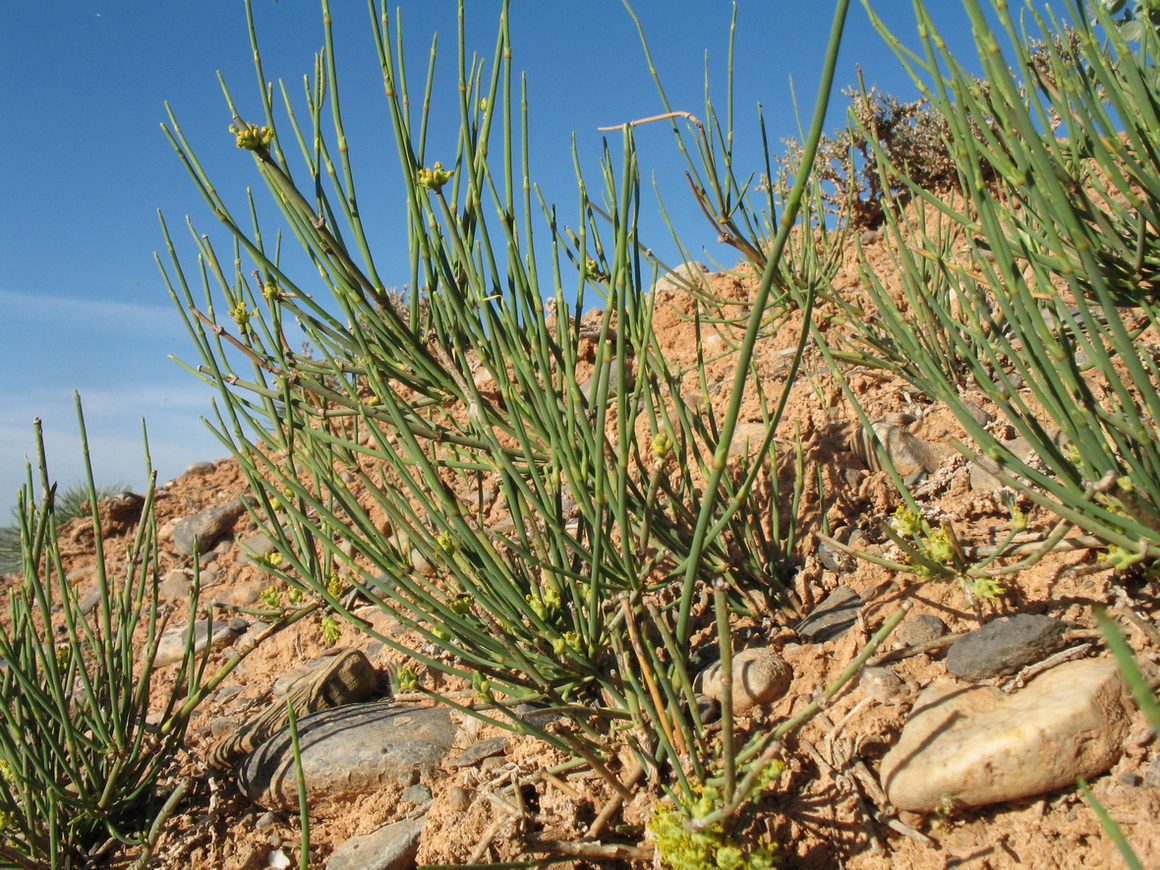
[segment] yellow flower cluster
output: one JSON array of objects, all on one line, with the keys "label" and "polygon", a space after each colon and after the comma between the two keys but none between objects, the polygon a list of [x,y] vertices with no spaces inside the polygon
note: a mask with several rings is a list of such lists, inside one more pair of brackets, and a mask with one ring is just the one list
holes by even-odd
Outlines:
[{"label": "yellow flower cluster", "polygon": [[230,132],[234,134],[237,147],[252,151],[266,150],[273,138],[273,129],[265,126],[247,125],[242,126],[230,125]]},{"label": "yellow flower cluster", "polygon": [[454,174],[454,170],[443,170],[441,162],[435,162],[433,169],[421,168],[418,170],[417,177],[418,184],[426,189],[438,191],[447,183]]}]

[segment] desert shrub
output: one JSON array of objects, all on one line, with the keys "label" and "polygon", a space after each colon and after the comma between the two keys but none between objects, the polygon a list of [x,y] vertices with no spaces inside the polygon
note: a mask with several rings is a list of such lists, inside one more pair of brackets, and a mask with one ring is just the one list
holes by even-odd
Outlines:
[{"label": "desert shrub", "polygon": [[72,583],[68,580],[56,534],[68,512],[95,505],[102,494],[89,479],[87,486],[70,488],[62,512],[48,476],[42,440],[37,429],[43,499],[34,501],[31,483],[21,491],[17,511],[21,563],[8,597],[8,615],[0,627],[0,817],[3,822],[0,867],[53,868],[100,866],[124,847],[148,848],[158,832],[150,826],[167,812],[159,783],[182,745],[190,704],[200,673],[189,635],[179,670],[168,690],[160,690],[150,675],[160,639],[158,615],[158,550],[152,486],[146,491],[141,521],[116,564],[107,552],[95,508],[90,508],[99,595],[93,609],[83,611]]},{"label": "desert shrub", "polygon": [[[388,16],[374,30],[405,187],[413,287],[426,303],[401,309],[384,289],[361,221],[347,149],[337,93],[330,16],[305,113],[276,113],[272,86],[260,89],[261,117],[241,118],[229,96],[235,144],[252,153],[255,166],[315,268],[291,275],[259,233],[235,218],[204,174],[173,115],[169,135],[214,214],[233,235],[237,260],[221,261],[208,238],[194,233],[200,285],[189,280],[170,236],[163,272],[202,358],[196,371],[220,390],[221,406],[214,428],[242,465],[257,499],[256,516],[279,547],[275,574],[349,617],[350,593],[381,606],[413,634],[378,636],[403,658],[396,677],[402,688],[427,692],[437,671],[468,687],[471,698],[441,694],[439,699],[518,733],[533,733],[589,763],[622,798],[632,794],[613,767],[618,745],[628,744],[644,772],[690,804],[713,781],[720,803],[706,825],[733,818],[773,761],[773,734],[735,747],[728,700],[719,737],[702,723],[689,674],[694,633],[710,631],[728,672],[731,616],[740,610],[786,603],[797,490],[781,492],[773,441],[785,397],[767,395],[751,369],[753,350],[807,179],[787,192],[777,232],[759,254],[766,270],[745,322],[727,409],[716,410],[699,356],[699,395],[682,394],[683,371],[666,358],[653,333],[647,244],[636,233],[640,175],[631,122],[616,130],[620,143],[604,142],[599,195],[579,176],[575,223],[562,227],[555,207],[533,201],[529,175],[518,92],[514,90],[505,3],[494,64],[466,57],[459,32],[459,135],[452,152],[433,153],[424,113],[416,113]],[[704,133],[699,198],[729,205],[740,188],[717,158],[731,135]],[[758,397],[764,429],[744,456],[730,456],[744,396]],[[807,157],[816,146],[846,6],[839,5]],[[519,703],[545,704],[565,714],[565,724],[545,730],[517,713]],[[293,354],[282,327],[292,322],[306,334],[312,354]],[[802,327],[791,382],[807,338]],[[302,145],[293,165],[283,146]],[[751,238],[733,223],[733,240]]]},{"label": "desert shrub", "polygon": [[[1130,46],[1102,6],[1093,23],[1077,2],[1069,25],[1028,4],[1018,25],[1005,4],[994,3],[999,29],[993,32],[978,2],[964,3],[985,65],[985,86],[969,78],[942,42],[922,3],[916,6],[923,44],[920,54],[898,53],[945,124],[965,195],[955,199],[927,191],[881,147],[876,146],[884,187],[902,183],[917,208],[905,209],[897,198],[886,199],[887,237],[892,241],[904,299],[891,297],[883,276],[865,267],[868,306],[850,319],[863,362],[891,368],[933,399],[947,401],[976,446],[965,453],[1000,466],[999,478],[1070,523],[1106,541],[1108,561],[1120,567],[1153,562],[1160,539],[1160,459],[1155,422],[1160,405],[1153,333],[1157,323],[1156,277],[1160,256],[1160,167],[1155,146],[1160,136],[1160,98],[1149,84],[1160,42],[1153,29],[1141,29],[1139,47]],[[1021,460],[989,429],[977,422],[962,395],[968,389],[982,392],[1035,451],[1036,461]],[[921,68],[910,62],[916,55],[933,59]],[[901,44],[879,24],[891,44]]]},{"label": "desert shrub", "polygon": [[[877,87],[847,87],[840,92],[849,100],[849,121],[842,129],[823,137],[812,171],[824,210],[855,232],[882,224],[887,201],[905,204],[910,198],[909,188],[900,178],[901,173],[928,192],[939,194],[963,190],[958,163],[949,148],[951,133],[945,117],[925,98],[905,101],[896,96],[882,93]],[[782,173],[792,178],[801,168],[801,145],[795,140],[785,140],[786,151],[779,159]],[[990,119],[975,119],[976,123],[990,125]],[[983,135],[977,128],[974,135]],[[887,164],[891,171],[882,171]]]}]

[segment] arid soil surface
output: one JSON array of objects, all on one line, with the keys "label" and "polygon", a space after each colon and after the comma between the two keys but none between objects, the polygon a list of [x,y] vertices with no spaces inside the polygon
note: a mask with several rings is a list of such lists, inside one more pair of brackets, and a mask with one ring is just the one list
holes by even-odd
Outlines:
[{"label": "arid soil surface", "polygon": [[[798,571],[793,583],[802,614],[775,611],[737,621],[736,646],[773,646],[793,666],[793,684],[783,699],[740,718],[741,735],[776,727],[833,682],[883,621],[902,605],[940,617],[953,632],[969,631],[998,614],[1045,614],[1091,630],[1093,607],[1128,600],[1143,619],[1155,623],[1160,607],[1153,587],[1098,567],[1098,551],[1083,549],[1053,554],[1008,581],[1008,594],[995,604],[970,600],[958,583],[923,582],[853,557],[827,568],[815,537],[824,516],[831,531],[859,528],[868,550],[888,552],[880,527],[900,501],[885,472],[868,469],[854,448],[857,417],[818,354],[811,350],[790,396],[781,434],[787,446],[797,430],[804,444],[807,485],[799,516]],[[906,689],[890,703],[870,702],[855,681],[785,744],[786,773],[760,800],[750,834],[778,842],[782,867],[923,870],[938,868],[1106,868],[1120,866],[1118,852],[1075,787],[983,808],[924,816],[893,811],[875,790],[880,760],[898,737],[915,691],[946,673],[940,650],[890,661]],[[263,707],[277,678],[328,649],[314,616],[265,640],[198,711],[188,732],[188,750],[172,777],[193,776],[194,786],[171,820],[150,866],[191,870],[237,870],[268,867],[272,852],[281,849],[296,866],[300,822],[293,813],[268,813],[238,795],[231,779],[209,778],[201,761],[227,727]],[[506,753],[482,765],[453,768],[424,782],[433,794],[419,859],[423,864],[508,861],[547,856],[527,845],[537,839],[575,841],[608,800],[607,787],[585,767],[554,783],[538,774],[563,759],[533,739],[509,736]],[[1160,866],[1160,774],[1156,741],[1137,715],[1118,764],[1093,782],[1094,792],[1123,829],[1145,866]],[[943,466],[916,489],[921,502],[951,522],[963,543],[985,545],[1001,535],[1011,514],[1001,495],[971,489],[968,463],[948,448]],[[851,370],[849,379],[870,419],[902,419],[913,433],[937,445],[963,435],[951,414],[900,383],[873,371]],[[389,790],[321,810],[311,820],[311,866],[323,867],[332,850],[350,836],[367,833],[418,808]],[[231,459],[220,459],[212,468],[164,484],[158,508],[161,527],[244,494],[246,483]],[[216,556],[203,599],[250,607],[270,579],[227,542]],[[855,589],[864,603],[857,624],[844,637],[824,643],[803,642],[793,627],[839,584]],[[682,289],[661,290],[655,321],[660,344],[676,365],[693,362],[692,296]],[[759,344],[756,365],[768,393],[776,395],[785,381],[785,349],[793,346],[801,323],[793,319]],[[605,841],[649,847],[639,834],[655,800],[655,790],[642,783],[639,794],[605,830]],[[345,625],[337,645],[363,648],[383,675],[402,656]],[[93,564],[91,533],[78,521],[64,533],[69,570]],[[754,281],[727,275],[712,277],[714,294],[743,303],[753,291]],[[1145,668],[1154,670],[1160,654],[1142,630],[1129,627],[1126,634]],[[497,810],[497,798],[514,782],[529,805],[514,814]],[[590,856],[571,859],[575,866],[645,866],[652,858],[598,860]],[[192,564],[163,541],[162,574]],[[732,363],[728,354],[710,364],[709,382],[731,379]],[[1043,537],[1053,520],[1030,510],[1027,538]],[[168,603],[170,625],[183,625],[190,617],[179,597]],[[859,286],[852,253],[835,286]],[[371,604],[357,611],[383,631],[391,628]],[[743,422],[760,422],[760,406],[752,397],[743,408]],[[461,745],[492,735],[485,729],[462,727]],[[235,541],[258,531],[246,516],[234,528]],[[880,242],[865,247],[871,261],[885,256]],[[1082,655],[1107,655],[1097,640]],[[162,684],[172,679],[172,666],[156,675]],[[724,408],[726,385],[712,397]],[[80,595],[91,581],[79,571]]]}]

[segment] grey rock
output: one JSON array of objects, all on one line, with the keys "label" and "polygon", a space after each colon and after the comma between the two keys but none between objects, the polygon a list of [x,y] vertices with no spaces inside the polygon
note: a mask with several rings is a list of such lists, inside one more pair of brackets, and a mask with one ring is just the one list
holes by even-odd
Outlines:
[{"label": "grey rock", "polygon": [[1093,777],[1109,770],[1117,761],[1130,724],[1130,702],[1125,685],[1113,659],[1070,662],[1039,676],[1013,697],[991,687],[963,687],[950,679],[939,680],[921,693],[895,747],[884,757],[881,767],[882,784],[892,805],[900,809],[924,813],[945,807],[982,806],[1042,794],[1064,786],[1073,786],[1078,776]]},{"label": "grey rock", "polygon": [[1156,756],[1149,765],[1144,775],[1144,784],[1152,789],[1160,786],[1160,756]]},{"label": "grey rock", "polygon": [[175,551],[182,555],[204,554],[214,547],[219,538],[231,530],[239,518],[246,512],[247,505],[253,498],[247,496],[234,499],[222,505],[178,521],[174,527],[172,541]]},{"label": "grey rock", "polygon": [[840,638],[854,625],[862,605],[859,595],[849,587],[843,585],[835,588],[827,598],[822,601],[814,611],[797,625],[795,630],[800,637],[815,643],[823,643]]},{"label": "grey rock", "polygon": [[101,600],[101,592],[99,585],[95,585],[89,589],[81,599],[78,605],[81,612],[86,615],[91,614],[97,607]]},{"label": "grey rock", "polygon": [[[314,802],[337,800],[391,784],[404,787],[410,783],[413,771],[429,772],[440,763],[454,742],[456,731],[446,708],[372,702],[344,705],[304,717],[298,721],[300,752],[308,799]],[[289,728],[282,729],[249,755],[238,770],[238,787],[250,800],[265,808],[293,810],[297,805],[295,764],[290,744]]]},{"label": "grey rock", "polygon": [[[209,632],[209,620],[197,620],[194,626],[194,651],[201,652],[209,645],[214,650],[222,648],[231,644],[244,633],[244,629],[240,630],[232,623],[214,621],[212,637]],[[158,642],[158,647],[154,662],[154,667],[162,667],[180,661],[184,653],[188,625],[165,630]]]},{"label": "grey rock", "polygon": [[419,849],[421,834],[426,820],[421,818],[396,822],[367,835],[352,837],[343,843],[332,853],[325,866],[327,870],[405,870],[413,865]]},{"label": "grey rock", "polygon": [[974,421],[980,426],[984,427],[991,423],[994,419],[993,415],[979,405],[969,400],[963,399],[963,405]]},{"label": "grey rock", "polygon": [[[1003,487],[1002,483],[995,475],[1000,469],[1000,465],[990,458],[980,455],[972,464],[970,468],[970,486],[973,491],[980,492],[993,492]],[[1002,446],[1013,456],[1022,461],[1027,461],[1033,451],[1032,446],[1028,440],[1021,436],[1010,440],[1002,442]]]},{"label": "grey rock", "polygon": [[214,693],[213,698],[216,703],[223,703],[239,695],[243,690],[242,686],[235,684],[228,684],[223,686]]},{"label": "grey rock", "polygon": [[485,740],[476,741],[468,746],[454,759],[450,761],[450,766],[457,767],[468,767],[476,764],[485,758],[502,754],[506,751],[508,742],[506,737],[498,737]]},{"label": "grey rock", "polygon": [[876,244],[880,239],[880,235],[879,231],[872,229],[867,229],[862,232],[859,237],[859,241],[861,245],[866,246]]},{"label": "grey rock", "polygon": [[431,791],[426,785],[420,784],[416,784],[406,788],[400,797],[401,803],[419,804],[423,804],[432,800],[433,796]]},{"label": "grey rock", "polygon": [[702,723],[708,723],[714,721],[720,717],[720,711],[718,703],[703,693],[697,693],[695,696],[695,701],[700,718]]},{"label": "grey rock", "polygon": [[765,424],[754,422],[742,422],[737,425],[729,446],[729,456],[742,455],[749,457],[755,454],[762,444],[765,438],[767,430]]},{"label": "grey rock", "polygon": [[[735,713],[744,713],[756,706],[767,705],[784,696],[792,682],[793,672],[788,663],[771,648],[754,648],[737,652],[732,659],[732,686],[731,690],[732,708]],[[722,683],[720,661],[705,669],[701,676],[701,690],[709,699],[720,702],[724,695],[724,687]]]},{"label": "grey rock", "polygon": [[975,682],[1014,672],[1063,648],[1066,643],[1066,624],[1042,615],[1020,614],[1010,617],[1000,617],[957,641],[947,650],[946,669],[952,674],[968,681]]},{"label": "grey rock", "polygon": [[1138,787],[1143,784],[1144,778],[1138,773],[1134,771],[1126,771],[1120,775],[1118,779],[1121,784],[1130,788]]},{"label": "grey rock", "polygon": [[215,463],[204,461],[191,463],[183,472],[183,476],[190,475],[199,475],[208,473],[214,471],[216,467]]},{"label": "grey rock", "polygon": [[938,639],[949,633],[949,629],[945,622],[937,616],[932,614],[916,614],[906,619],[899,627],[894,638],[902,645],[907,647],[923,645]]},{"label": "grey rock", "polygon": [[224,537],[220,538],[212,548],[200,556],[198,561],[199,567],[204,566],[208,567],[230,551],[234,545],[234,542],[231,535],[226,534]]}]

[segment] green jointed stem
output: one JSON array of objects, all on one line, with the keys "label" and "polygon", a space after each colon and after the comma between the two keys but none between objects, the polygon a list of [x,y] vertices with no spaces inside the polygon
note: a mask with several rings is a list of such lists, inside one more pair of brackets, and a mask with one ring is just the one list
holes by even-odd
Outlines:
[{"label": "green jointed stem", "polygon": [[[682,644],[687,642],[690,630],[689,621],[697,576],[701,568],[701,557],[707,544],[707,534],[714,515],[715,503],[727,462],[730,445],[736,429],[749,375],[749,365],[765,313],[765,307],[779,268],[782,255],[808,183],[809,173],[822,136],[826,109],[829,102],[841,39],[850,0],[838,0],[829,39],[810,133],[803,149],[802,170],[795,182],[784,210],[773,246],[752,304],[752,310],[737,361],[730,400],[713,458],[712,468],[705,490],[687,560],[675,634]],[[769,425],[776,427],[777,419]]]}]

